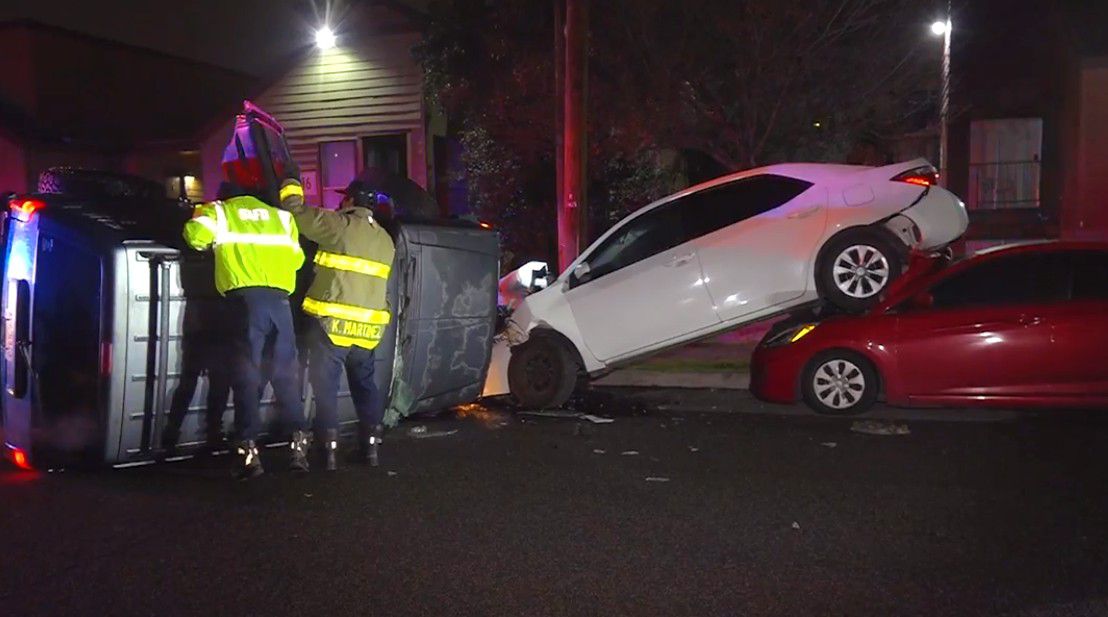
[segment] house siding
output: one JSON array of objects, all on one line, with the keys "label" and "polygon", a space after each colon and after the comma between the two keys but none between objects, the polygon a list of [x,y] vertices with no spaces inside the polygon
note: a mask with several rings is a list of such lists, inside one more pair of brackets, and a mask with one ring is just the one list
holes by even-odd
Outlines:
[{"label": "house siding", "polygon": [[[322,142],[352,140],[358,143],[359,162],[362,158],[362,138],[375,135],[403,134],[407,136],[408,176],[425,188],[429,182],[421,72],[410,51],[419,39],[418,33],[367,36],[327,51],[312,50],[254,101],[278,119],[285,129],[291,153],[303,172],[320,172],[319,147]],[[220,159],[231,134],[232,122],[230,118],[204,142],[202,148],[205,193],[212,198],[221,180]],[[308,200],[318,203],[320,197],[317,190]]]}]

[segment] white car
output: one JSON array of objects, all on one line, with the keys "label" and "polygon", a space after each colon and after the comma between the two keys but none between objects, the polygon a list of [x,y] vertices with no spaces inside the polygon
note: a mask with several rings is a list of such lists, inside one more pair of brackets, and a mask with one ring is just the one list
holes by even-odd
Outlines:
[{"label": "white car", "polygon": [[878,168],[823,164],[780,164],[732,174],[685,190],[643,207],[614,226],[589,247],[553,283],[542,279],[543,264],[531,263],[501,280],[501,300],[511,312],[495,343],[485,396],[511,393],[520,404],[530,407],[556,407],[565,403],[582,376],[597,377],[615,368],[663,350],[821,301],[851,312],[865,309],[900,274],[910,250],[937,250],[959,238],[969,225],[964,203],[937,184],[937,172],[927,161],[921,159]]}]

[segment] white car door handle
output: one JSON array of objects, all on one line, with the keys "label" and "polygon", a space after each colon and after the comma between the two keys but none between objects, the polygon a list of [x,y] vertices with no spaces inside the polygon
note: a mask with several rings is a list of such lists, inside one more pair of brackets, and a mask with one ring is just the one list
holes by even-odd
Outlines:
[{"label": "white car door handle", "polygon": [[667,264],[668,267],[678,267],[686,264],[692,260],[696,255],[692,253],[676,256],[674,256]]},{"label": "white car door handle", "polygon": [[798,219],[805,218],[814,214],[820,210],[819,206],[816,206],[803,210],[791,213],[786,217],[789,219]]}]

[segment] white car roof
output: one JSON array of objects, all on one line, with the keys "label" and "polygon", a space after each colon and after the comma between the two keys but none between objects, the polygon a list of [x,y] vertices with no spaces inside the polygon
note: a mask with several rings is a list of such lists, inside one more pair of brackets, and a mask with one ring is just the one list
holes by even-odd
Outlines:
[{"label": "white car roof", "polygon": [[859,175],[878,170],[884,170],[881,175],[890,178],[901,172],[931,165],[926,159],[920,158],[880,167],[857,165],[817,163],[784,163],[765,166],[733,173],[690,187],[660,200],[666,201],[721,184],[756,175],[772,174],[804,180],[816,184],[832,182],[843,182]]}]

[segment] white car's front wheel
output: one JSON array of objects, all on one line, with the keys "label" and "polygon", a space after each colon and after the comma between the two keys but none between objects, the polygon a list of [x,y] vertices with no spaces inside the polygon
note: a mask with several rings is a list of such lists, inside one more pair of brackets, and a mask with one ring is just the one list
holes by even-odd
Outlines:
[{"label": "white car's front wheel", "polygon": [[572,354],[560,340],[552,335],[533,335],[529,341],[512,349],[508,367],[508,381],[511,394],[521,406],[531,409],[547,409],[560,407],[568,401],[577,384],[579,367]]},{"label": "white car's front wheel", "polygon": [[902,252],[888,235],[869,228],[862,228],[842,233],[831,241],[822,252],[817,268],[817,282],[822,297],[841,309],[853,312],[864,310],[878,301],[880,295],[901,272],[903,265]]}]

